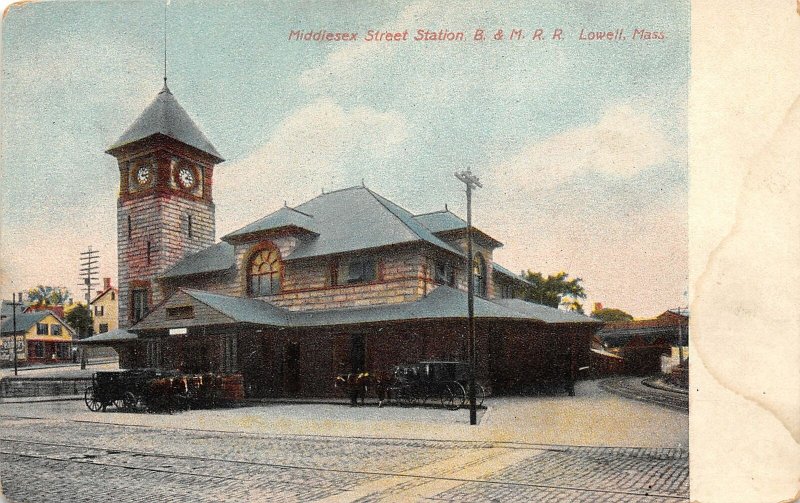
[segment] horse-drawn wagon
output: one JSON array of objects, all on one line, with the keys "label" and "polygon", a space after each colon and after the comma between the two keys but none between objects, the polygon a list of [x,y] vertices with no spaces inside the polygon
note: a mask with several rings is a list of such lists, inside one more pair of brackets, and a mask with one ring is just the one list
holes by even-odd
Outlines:
[{"label": "horse-drawn wagon", "polygon": [[[389,399],[403,405],[409,406],[419,404],[424,404],[434,401],[440,403],[444,407],[450,410],[455,410],[463,406],[468,398],[469,374],[469,363],[454,361],[424,361],[419,363],[395,366],[393,374],[393,382],[388,388]],[[481,384],[476,382],[475,386],[476,402],[478,406],[482,405],[486,395],[486,390]]]},{"label": "horse-drawn wagon", "polygon": [[96,372],[93,376],[92,383],[85,391],[84,398],[86,405],[92,412],[105,411],[109,404],[120,410],[131,412],[146,410],[151,411],[171,411],[191,408],[212,407],[222,403],[228,403],[240,400],[244,397],[242,376],[237,374],[231,375],[206,374],[186,375],[174,370],[150,369],[137,369],[133,370]]}]

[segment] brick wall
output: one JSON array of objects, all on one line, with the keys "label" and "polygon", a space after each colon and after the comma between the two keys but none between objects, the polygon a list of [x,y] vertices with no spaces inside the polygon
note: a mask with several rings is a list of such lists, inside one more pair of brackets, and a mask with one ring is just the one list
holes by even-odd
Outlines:
[{"label": "brick wall", "polygon": [[[149,301],[150,308],[164,299],[162,290],[153,280],[189,253],[197,252],[213,244],[215,238],[214,205],[203,200],[192,200],[170,194],[154,193],[137,199],[120,200],[118,204],[117,225],[119,296],[119,327],[129,327],[131,281],[150,282],[151,294]],[[192,215],[192,233],[189,237],[188,216]],[[150,255],[148,261],[148,241],[150,245]],[[130,215],[130,235],[128,223]]]}]

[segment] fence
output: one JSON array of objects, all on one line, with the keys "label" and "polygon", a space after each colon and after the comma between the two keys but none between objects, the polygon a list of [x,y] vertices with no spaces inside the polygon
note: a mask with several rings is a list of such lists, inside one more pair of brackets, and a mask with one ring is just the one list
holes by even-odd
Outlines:
[{"label": "fence", "polygon": [[25,377],[6,377],[0,380],[0,397],[6,398],[19,397],[55,396],[78,395],[83,395],[84,391],[92,382],[91,377],[78,377],[74,378],[54,377],[39,377],[35,378]]}]

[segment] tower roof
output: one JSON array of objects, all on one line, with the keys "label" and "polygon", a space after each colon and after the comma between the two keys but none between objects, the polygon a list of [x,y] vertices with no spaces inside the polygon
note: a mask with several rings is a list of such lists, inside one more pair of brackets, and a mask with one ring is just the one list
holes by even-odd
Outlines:
[{"label": "tower roof", "polygon": [[163,88],[156,97],[114,144],[108,148],[107,153],[112,153],[119,148],[158,134],[166,136],[195,148],[212,156],[220,162],[224,160],[215,148],[200,130],[185,110],[178,102],[172,94],[165,83]]}]

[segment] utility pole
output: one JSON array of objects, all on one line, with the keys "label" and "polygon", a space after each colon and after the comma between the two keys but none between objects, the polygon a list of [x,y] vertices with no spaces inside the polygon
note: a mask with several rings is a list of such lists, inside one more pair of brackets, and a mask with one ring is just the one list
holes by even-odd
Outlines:
[{"label": "utility pole", "polygon": [[[90,305],[93,288],[97,283],[95,280],[98,270],[99,256],[99,251],[93,250],[90,245],[87,251],[80,254],[81,267],[80,272],[82,283],[86,290],[85,298],[87,311],[91,314]],[[80,355],[81,363],[81,369],[85,369],[87,364],[84,350],[81,345]]]},{"label": "utility pole", "polygon": [[467,250],[468,292],[468,344],[470,373],[468,387],[468,396],[470,404],[470,425],[477,425],[475,382],[476,360],[475,326],[474,315],[474,278],[473,249],[472,223],[471,212],[471,204],[472,190],[477,187],[482,187],[478,177],[472,174],[470,169],[462,171],[455,173],[456,178],[466,184],[467,206],[467,233],[468,237]]},{"label": "utility pole", "polygon": [[683,319],[682,321],[683,314],[683,310],[689,308],[678,307],[676,311],[680,317],[678,323],[678,338],[679,360],[679,365],[683,365],[684,361],[683,338]]},{"label": "utility pole", "polygon": [[[17,304],[21,306],[21,293],[20,295],[20,299],[17,299],[17,295],[16,292],[12,294],[12,326],[13,348],[14,375],[17,376],[18,374],[17,342],[16,315]],[[20,300],[20,303],[18,304],[16,300]]]}]

